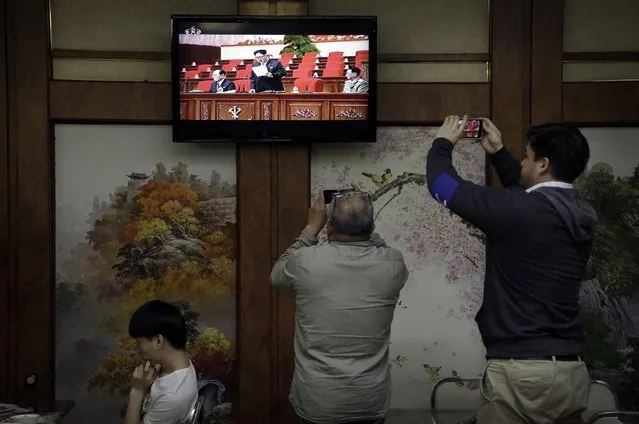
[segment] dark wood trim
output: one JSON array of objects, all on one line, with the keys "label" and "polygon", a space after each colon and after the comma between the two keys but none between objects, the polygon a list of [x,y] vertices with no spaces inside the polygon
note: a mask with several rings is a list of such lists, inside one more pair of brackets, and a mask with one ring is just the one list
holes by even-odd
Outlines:
[{"label": "dark wood trim", "polygon": [[467,114],[474,116],[488,116],[490,112],[490,83],[384,83],[378,85],[378,121],[385,124],[404,123],[416,123],[441,125],[444,118],[450,113]]},{"label": "dark wood trim", "polygon": [[[94,50],[52,49],[52,59],[85,59],[108,60],[127,60],[150,61],[171,61],[170,52],[152,51],[114,51]],[[431,63],[464,62],[468,63],[489,62],[491,56],[487,53],[462,53],[458,54],[378,54],[378,62],[383,63]]]},{"label": "dark wood trim", "polygon": [[563,41],[563,20],[564,0],[536,0],[532,2],[531,79],[531,94],[530,119],[532,125],[551,122],[561,122],[562,118],[562,84],[563,68],[562,63]]},{"label": "dark wood trim", "polygon": [[[255,278],[252,282],[241,281],[240,292],[248,289],[255,297],[255,302],[263,306],[258,310],[240,305],[240,310],[245,312],[246,316],[241,325],[245,325],[246,320],[260,321],[259,326],[260,343],[258,349],[264,352],[260,357],[261,372],[257,375],[240,367],[240,372],[252,380],[250,389],[240,392],[239,411],[241,415],[239,423],[258,422],[262,423],[293,424],[295,415],[288,399],[293,368],[294,305],[290,294],[274,291],[270,285],[269,276],[273,260],[287,248],[304,226],[309,202],[310,174],[310,146],[264,144],[260,145],[239,145],[238,180],[253,184],[239,183],[238,189],[247,204],[251,198],[253,203],[242,207],[243,212],[239,219],[247,219],[253,215],[263,215],[258,219],[262,227],[250,224],[239,224],[246,229],[241,233],[240,242],[253,244],[255,238],[260,240],[257,246],[251,246],[249,254],[259,257],[259,269],[250,269]],[[278,14],[280,2],[273,0],[268,3],[269,15]],[[255,335],[243,330],[242,339],[254,343]],[[295,1],[301,5],[298,12],[308,11],[308,0]],[[255,405],[252,393],[257,394],[261,406]],[[238,0],[238,10],[243,10],[244,1]],[[239,267],[244,268],[251,265],[242,261]],[[248,362],[253,354],[245,352]],[[270,360],[265,364],[267,354]],[[267,225],[270,231],[265,231]]]},{"label": "dark wood trim", "polygon": [[[271,314],[270,318],[271,330],[271,392],[273,395],[273,404],[268,417],[271,423],[277,423],[278,411],[278,401],[279,379],[278,355],[279,349],[278,339],[279,321],[279,297],[273,288],[273,292],[270,298],[271,304]],[[278,185],[279,177],[278,175],[277,144],[270,144],[270,162],[271,182],[270,193],[272,201],[271,204],[271,248],[270,253],[271,265],[273,265],[280,255],[279,248],[279,220]]]},{"label": "dark wood trim", "polygon": [[238,213],[237,217],[239,230],[238,235],[239,244],[237,308],[237,340],[238,402],[235,414],[238,423],[250,423],[258,421],[268,424],[274,396],[271,385],[273,364],[272,357],[271,298],[272,292],[268,278],[271,267],[271,215],[273,198],[271,194],[272,177],[270,171],[270,146],[266,144],[238,145],[237,172]]},{"label": "dark wood trim", "polygon": [[[491,118],[500,129],[503,137],[504,143],[516,156],[521,157],[524,149],[524,135],[530,121],[530,109],[531,9],[531,0],[491,0],[491,54],[492,58],[491,77]],[[497,181],[493,174],[493,180]]]},{"label": "dark wood trim", "polygon": [[[53,225],[54,219],[52,140],[49,127],[48,95],[51,66],[49,57],[48,0],[7,0],[7,63],[11,65],[7,69],[8,95],[10,180],[12,193],[9,206],[11,227],[10,252],[16,273],[11,275],[11,353],[11,377],[15,398],[28,404],[53,406],[54,396],[54,271]],[[26,378],[33,374],[37,376],[37,383],[32,387],[27,387]]]},{"label": "dark wood trim", "polygon": [[128,60],[151,61],[171,61],[171,52],[151,51],[114,51],[92,50],[58,49],[52,49],[51,54],[53,59],[87,59],[110,60]]},{"label": "dark wood trim", "polygon": [[[167,124],[171,122],[171,96],[169,83],[70,81],[55,80],[50,82],[50,117],[57,121],[95,123],[160,123]],[[403,123],[423,124],[440,123],[447,114],[454,111],[461,114],[466,113],[476,116],[485,116],[490,114],[490,83],[378,83],[378,120],[384,124]]]},{"label": "dark wood trim", "polygon": [[639,62],[639,51],[607,51],[605,52],[563,52],[562,59],[565,62]]},{"label": "dark wood trim", "polygon": [[[6,21],[4,17],[0,19],[0,85],[3,89],[0,89],[0,398],[7,399],[12,391],[12,382],[9,376],[10,362],[10,316],[9,312],[10,300],[11,264],[10,260],[9,215],[10,192],[9,173],[8,128],[8,95],[7,90],[8,86],[7,75],[7,46]],[[0,0],[0,11],[6,12],[6,0]]]},{"label": "dark wood trim", "polygon": [[53,120],[73,122],[77,121],[96,122],[147,123],[151,122],[167,124],[171,122],[171,100],[170,83],[161,83],[73,81],[54,80],[50,82],[50,115]]},{"label": "dark wood trim", "polygon": [[619,82],[587,82],[563,83],[562,87],[563,95],[563,100],[562,104],[564,121],[581,125],[616,126],[635,126],[639,124],[639,81],[621,81]]},{"label": "dark wood trim", "polygon": [[[277,148],[277,169],[278,181],[277,188],[278,208],[277,255],[283,253],[299,235],[307,223],[307,211],[309,207],[311,198],[310,187],[310,145],[279,144]],[[297,422],[289,398],[290,387],[293,375],[294,354],[293,349],[295,309],[292,293],[279,290],[277,294],[277,316],[278,320],[277,333],[277,361],[278,367],[276,416],[272,422],[279,423],[292,423]]]},{"label": "dark wood trim", "polygon": [[441,62],[445,63],[454,62],[464,62],[469,63],[486,62],[490,61],[490,53],[470,53],[448,54],[399,54],[378,54],[377,59],[378,63],[437,63]]}]

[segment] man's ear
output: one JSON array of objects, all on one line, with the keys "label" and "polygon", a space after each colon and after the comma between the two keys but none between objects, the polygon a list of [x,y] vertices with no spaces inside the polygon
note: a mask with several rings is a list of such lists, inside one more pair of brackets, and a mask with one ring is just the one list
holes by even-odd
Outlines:
[{"label": "man's ear", "polygon": [[540,170],[542,173],[546,173],[550,172],[550,169],[551,165],[549,160],[547,157],[543,157],[538,161],[538,165]]},{"label": "man's ear", "polygon": [[166,341],[164,337],[161,335],[157,335],[155,341],[155,345],[158,349],[159,348],[163,347]]}]

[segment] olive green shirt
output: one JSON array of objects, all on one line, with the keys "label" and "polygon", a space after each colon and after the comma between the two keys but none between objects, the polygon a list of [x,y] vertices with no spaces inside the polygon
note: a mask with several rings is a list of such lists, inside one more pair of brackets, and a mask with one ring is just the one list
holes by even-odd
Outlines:
[{"label": "olive green shirt", "polygon": [[289,398],[296,412],[301,418],[320,424],[334,424],[342,422],[382,418],[386,414],[390,401],[391,384],[390,379],[389,346],[391,326],[400,293],[408,277],[408,271],[401,252],[388,246],[375,232],[367,242],[331,242],[319,244],[316,238],[302,233],[278,260],[271,271],[271,282],[277,287],[294,291],[296,308],[294,345],[295,369]]}]

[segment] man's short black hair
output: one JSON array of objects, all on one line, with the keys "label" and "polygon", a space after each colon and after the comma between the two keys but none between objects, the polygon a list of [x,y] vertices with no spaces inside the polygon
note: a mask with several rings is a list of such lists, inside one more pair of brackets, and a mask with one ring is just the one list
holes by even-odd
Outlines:
[{"label": "man's short black hair", "polygon": [[156,336],[162,335],[174,348],[182,350],[185,349],[187,340],[187,331],[185,321],[180,310],[175,306],[162,300],[152,300],[139,307],[133,314],[130,320],[129,327],[129,335],[134,338],[143,338],[150,339]]},{"label": "man's short black hair", "polygon": [[361,74],[361,69],[357,67],[353,66],[352,65],[349,69],[352,71],[350,72],[356,73],[359,77]]},{"label": "man's short black hair", "polygon": [[548,158],[551,168],[551,174],[556,180],[568,183],[572,183],[583,173],[587,166],[590,156],[590,151],[588,143],[586,139],[578,128],[567,124],[554,124],[550,123],[531,127],[526,135],[530,147],[535,156],[535,161],[544,158]]},{"label": "man's short black hair", "polygon": [[226,72],[222,69],[220,70],[219,71],[219,75],[221,75],[226,76]]},{"label": "man's short black hair", "polygon": [[266,55],[267,53],[268,52],[264,49],[261,49],[254,51],[254,55],[257,55],[259,53],[263,55]]}]

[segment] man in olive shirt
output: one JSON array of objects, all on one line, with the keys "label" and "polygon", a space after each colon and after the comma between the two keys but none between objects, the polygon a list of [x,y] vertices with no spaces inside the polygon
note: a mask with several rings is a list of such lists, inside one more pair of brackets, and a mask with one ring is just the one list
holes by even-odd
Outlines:
[{"label": "man in olive shirt", "polygon": [[[296,308],[294,349],[295,367],[290,396],[291,402],[302,424],[336,424],[340,423],[383,424],[390,401],[391,384],[390,379],[389,346],[390,330],[398,298],[408,276],[402,253],[390,247],[374,232],[373,205],[367,193],[353,192],[334,197],[327,212],[322,193],[309,211],[308,224],[296,240],[277,261],[271,273],[271,280],[274,286],[294,291]],[[328,243],[318,244],[317,236],[327,224]]]}]

